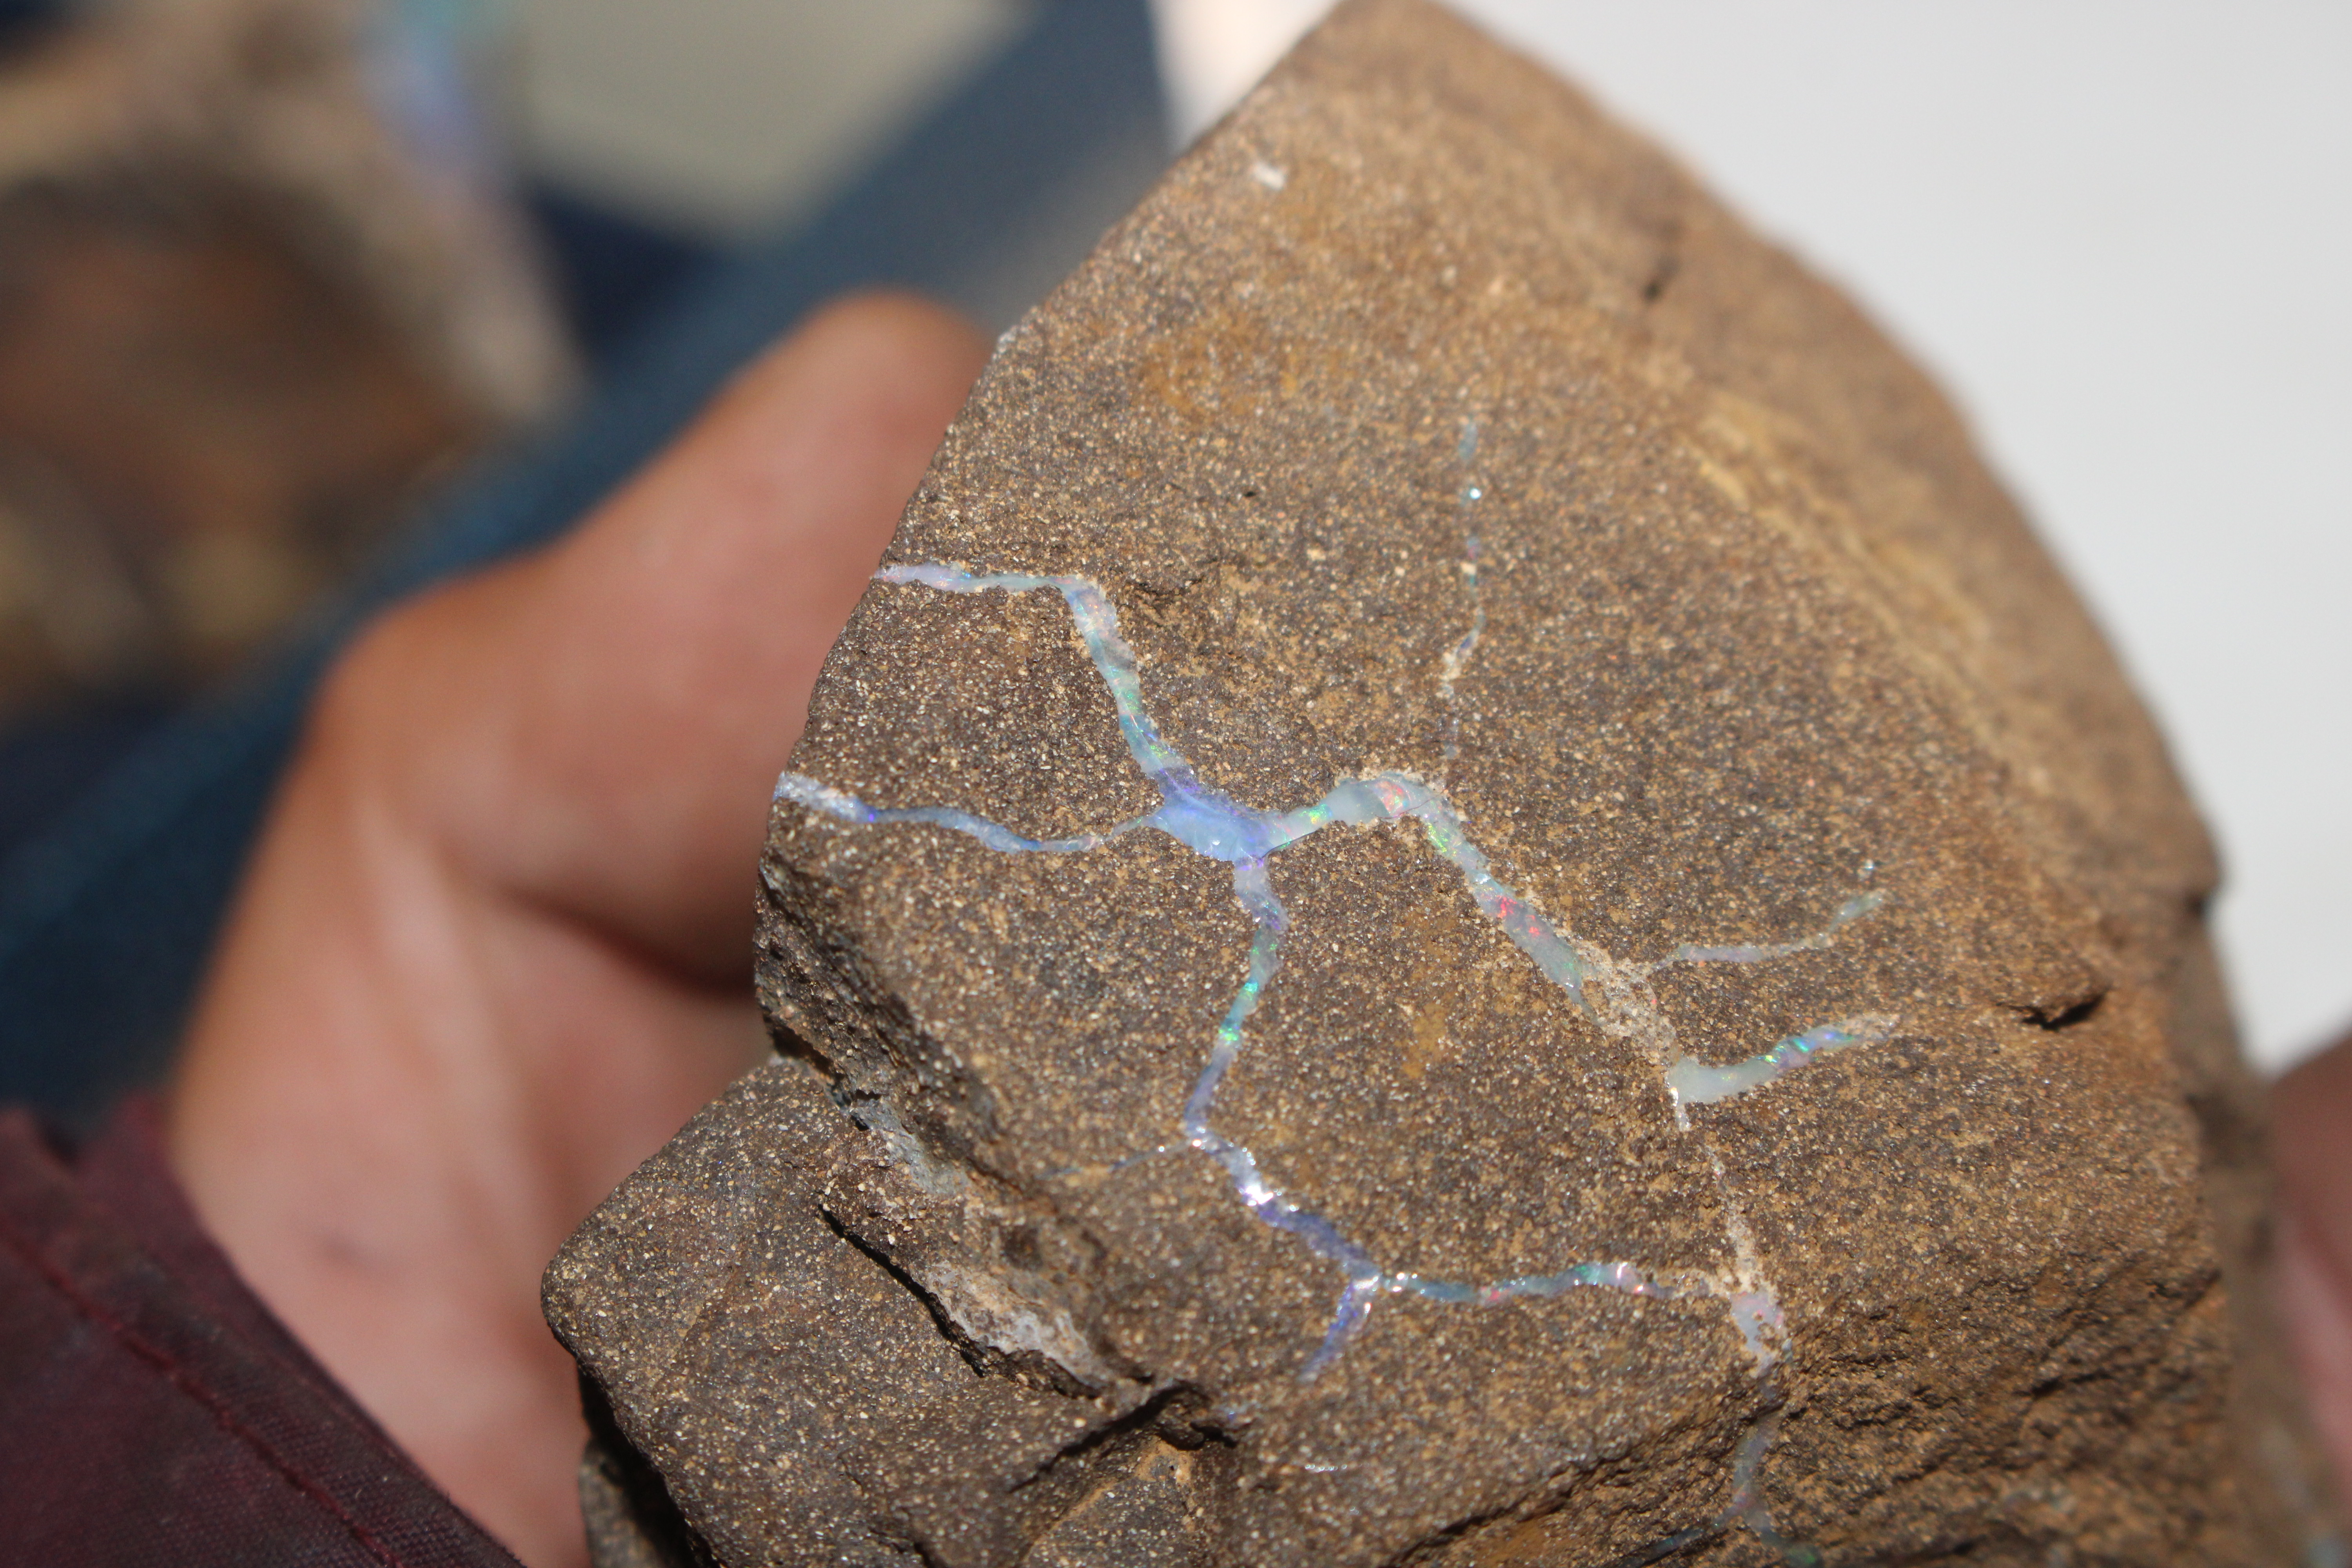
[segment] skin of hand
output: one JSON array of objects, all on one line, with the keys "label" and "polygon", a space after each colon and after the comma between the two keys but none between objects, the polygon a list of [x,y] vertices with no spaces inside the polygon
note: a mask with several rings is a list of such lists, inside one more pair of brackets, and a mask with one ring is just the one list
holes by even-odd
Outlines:
[{"label": "skin of hand", "polygon": [[874,296],[831,306],[744,373],[668,450],[560,544],[404,604],[359,638],[323,685],[213,961],[169,1099],[168,1147],[194,1208],[255,1290],[455,1501],[537,1568],[585,1561],[575,1474],[584,1435],[573,1368],[540,1319],[537,1281],[549,1258],[591,1208],[765,1047],[750,985],[754,879],[771,788],[802,728],[814,680],[940,437],[985,360],[986,343],[959,319],[908,297]]},{"label": "skin of hand", "polygon": [[2273,1088],[2273,1152],[2279,1188],[2276,1215],[2279,1303],[2302,1375],[2305,1396],[2324,1447],[2333,1459],[2339,1502],[2352,1509],[2352,1036],[2283,1076]]}]

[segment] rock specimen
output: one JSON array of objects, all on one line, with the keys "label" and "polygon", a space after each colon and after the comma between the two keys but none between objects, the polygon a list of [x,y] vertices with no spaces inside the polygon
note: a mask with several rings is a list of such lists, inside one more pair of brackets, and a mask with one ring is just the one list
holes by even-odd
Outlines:
[{"label": "rock specimen", "polygon": [[1416,0],[1363,0],[1316,32],[1004,344],[943,447],[821,683],[765,854],[760,984],[781,1057],[715,1104],[590,1221],[550,1271],[550,1316],[590,1377],[604,1433],[586,1483],[605,1561],[1134,1568],[1216,1564],[2294,1563],[2330,1545],[2310,1463],[2260,1326],[2261,1138],[2200,916],[2215,875],[2204,837],[2111,658],[1933,389],[1849,306],[1544,72]]}]

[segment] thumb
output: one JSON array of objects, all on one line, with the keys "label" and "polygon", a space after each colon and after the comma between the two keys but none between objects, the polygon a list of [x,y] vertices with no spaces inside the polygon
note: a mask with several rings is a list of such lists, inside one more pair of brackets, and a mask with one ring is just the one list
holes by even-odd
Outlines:
[{"label": "thumb", "polygon": [[385,716],[375,734],[404,736],[405,808],[483,883],[577,918],[682,969],[714,979],[740,977],[748,963],[751,876],[773,781],[800,732],[817,669],[871,574],[933,449],[986,358],[986,342],[956,316],[909,297],[869,296],[829,308],[741,376],[688,436],[559,548],[446,594],[387,634],[390,657],[415,672],[395,692],[424,710]]}]

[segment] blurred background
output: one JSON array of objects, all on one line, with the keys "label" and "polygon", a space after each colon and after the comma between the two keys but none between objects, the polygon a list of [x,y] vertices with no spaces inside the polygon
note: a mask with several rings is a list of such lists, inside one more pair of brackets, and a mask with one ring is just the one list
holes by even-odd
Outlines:
[{"label": "blurred background", "polygon": [[[682,422],[724,374],[822,296],[865,281],[910,282],[1005,327],[1326,7],[1313,0],[0,0],[0,1089],[78,1118],[160,1063],[313,677],[349,628],[399,593],[557,533]],[[1755,221],[1847,285],[1948,383],[2124,652],[2216,826],[2231,872],[2219,919],[2251,1045],[2275,1068],[2352,1020],[2352,479],[2344,461],[2352,408],[2352,13],[2336,0],[1982,0],[1968,6],[1890,6],[1878,0],[1467,0],[1463,7],[1664,140]]]}]

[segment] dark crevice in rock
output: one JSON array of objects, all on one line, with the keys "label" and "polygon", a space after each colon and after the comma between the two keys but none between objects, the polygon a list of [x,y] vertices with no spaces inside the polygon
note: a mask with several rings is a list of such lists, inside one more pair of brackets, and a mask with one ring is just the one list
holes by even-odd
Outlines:
[{"label": "dark crevice in rock", "polygon": [[[837,889],[771,857],[763,858],[761,875],[772,920],[762,937],[756,975],[772,1036],[789,1036],[810,1048],[824,1077],[865,1098],[890,1099],[909,1109],[921,1102],[929,1140],[970,1164],[973,1142],[992,1135],[997,1119],[988,1090],[949,1052],[918,1026],[903,1002],[866,961],[832,904]],[[787,994],[798,997],[798,1010],[781,1005]]]},{"label": "dark crevice in rock", "polygon": [[2088,1021],[2095,1016],[2106,998],[2107,991],[2103,988],[2079,997],[2061,999],[2051,1003],[2030,1005],[2019,1009],[2019,1016],[2026,1022],[2044,1031],[2060,1032]]},{"label": "dark crevice in rock", "polygon": [[713,1568],[718,1561],[687,1523],[657,1470],[622,1434],[607,1399],[593,1379],[583,1373],[580,1380],[583,1411],[591,1434],[582,1459],[581,1489],[583,1510],[588,1522],[595,1568]]},{"label": "dark crevice in rock", "polygon": [[1642,297],[1645,304],[1654,305],[1659,301],[1678,273],[1681,264],[1679,255],[1670,251],[1661,257],[1642,287]]},{"label": "dark crevice in rock", "polygon": [[[1106,1390],[1089,1383],[1045,1352],[1031,1350],[1010,1352],[981,1341],[955,1317],[947,1303],[911,1271],[853,1228],[833,1210],[820,1205],[817,1212],[826,1228],[882,1270],[921,1304],[941,1335],[976,1375],[1002,1377],[1042,1393],[1088,1405],[1098,1405]],[[1132,1366],[1118,1361],[1105,1363],[1111,1375],[1143,1383]]]},{"label": "dark crevice in rock", "polygon": [[[1612,1473],[1639,1473],[1654,1463],[1655,1448],[1649,1458],[1631,1447],[1597,1454],[1555,1471],[1517,1497],[1458,1519],[1438,1530],[1398,1558],[1395,1568],[1529,1561],[1509,1540],[1513,1531],[1559,1517],[1575,1506],[1575,1489],[1580,1483],[1599,1480]],[[1664,1533],[1593,1568],[1640,1568],[1674,1558],[1718,1540],[1735,1528],[1734,1521],[1719,1513]]]},{"label": "dark crevice in rock", "polygon": [[814,1071],[838,1103],[841,1092],[842,1074],[838,1066],[818,1047],[796,1032],[772,1024],[769,1029],[771,1047],[778,1057],[785,1060],[803,1063]]},{"label": "dark crevice in rock", "polygon": [[909,1564],[909,1568],[952,1568],[949,1563],[933,1552],[924,1542],[902,1532],[877,1528],[870,1538],[884,1549],[890,1552]]},{"label": "dark crevice in rock", "polygon": [[1222,552],[1202,554],[1197,561],[1186,563],[1181,570],[1159,574],[1155,581],[1138,576],[1130,578],[1122,589],[1121,599],[1134,606],[1133,614],[1141,622],[1155,622],[1173,609],[1179,603],[1207,587],[1213,587],[1220,573],[1227,567],[1243,568],[1250,563],[1235,554]]},{"label": "dark crevice in rock", "polygon": [[940,1334],[978,1377],[989,1375],[1003,1359],[999,1354],[971,1341],[948,1313],[939,1299],[896,1261],[846,1226],[834,1213],[820,1207],[817,1214],[829,1230],[882,1270],[924,1307]]},{"label": "dark crevice in rock", "polygon": [[[1399,1557],[1399,1568],[1422,1568],[1445,1561],[1453,1552],[1469,1539],[1492,1527],[1513,1523],[1523,1502],[1513,1502],[1459,1519],[1437,1531]],[[1645,1562],[1656,1560],[1627,1558],[1624,1563]],[[1602,1568],[1619,1568],[1613,1563]]]},{"label": "dark crevice in rock", "polygon": [[1614,1559],[1602,1568],[1644,1568],[1679,1556],[1717,1541],[1727,1532],[1727,1527],[1718,1523],[1708,1522],[1679,1531]]},{"label": "dark crevice in rock", "polygon": [[1166,1419],[1176,1407],[1186,1403],[1200,1405],[1198,1394],[1182,1384],[1171,1384],[1157,1390],[1132,1409],[1110,1420],[1090,1427],[1045,1458],[1026,1475],[1013,1483],[1010,1489],[1018,1491],[1050,1477],[1069,1462],[1088,1460],[1106,1456],[1122,1444],[1154,1436],[1168,1439],[1167,1425],[1189,1431],[1199,1430],[1181,1422],[1169,1423]]}]

